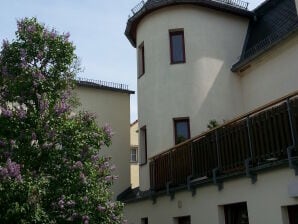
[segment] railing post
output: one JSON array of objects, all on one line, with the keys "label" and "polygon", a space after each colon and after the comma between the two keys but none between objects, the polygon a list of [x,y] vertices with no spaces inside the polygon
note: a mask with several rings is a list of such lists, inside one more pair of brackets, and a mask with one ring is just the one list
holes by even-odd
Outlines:
[{"label": "railing post", "polygon": [[252,172],[250,166],[251,162],[253,161],[254,155],[254,151],[252,143],[252,138],[251,129],[250,118],[248,115],[246,118],[246,123],[248,136],[249,146],[250,154],[250,158],[247,158],[245,161],[246,176],[251,178],[251,180],[253,184],[256,183],[257,179],[257,177],[256,173]]},{"label": "railing post", "polygon": [[220,151],[218,139],[218,129],[216,129],[215,134],[215,138],[217,154],[218,167],[212,170],[213,178],[213,183],[217,185],[219,191],[223,189],[223,184],[221,180],[218,180],[218,176],[220,175],[221,170],[221,166]]},{"label": "railing post", "polygon": [[292,145],[287,148],[288,159],[289,163],[289,167],[295,170],[295,173],[298,177],[298,164],[297,160],[295,163],[293,156],[293,152],[296,148],[296,131],[294,127],[294,121],[289,98],[288,98],[286,102],[287,104],[287,108],[289,120],[290,130],[291,131]]}]

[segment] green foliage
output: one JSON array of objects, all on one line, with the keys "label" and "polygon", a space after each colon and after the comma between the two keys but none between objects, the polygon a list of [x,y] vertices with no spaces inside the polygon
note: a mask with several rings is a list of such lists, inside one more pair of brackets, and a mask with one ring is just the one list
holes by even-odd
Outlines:
[{"label": "green foliage", "polygon": [[112,202],[110,188],[113,182],[117,177],[112,175],[113,167],[110,163],[110,158],[106,158],[99,155],[100,147],[110,145],[112,132],[108,125],[100,128],[96,125],[94,116],[86,112],[74,113],[77,100],[71,93],[75,85],[74,78],[79,69],[77,57],[74,52],[75,46],[68,40],[69,34],[60,34],[54,29],[50,30],[34,18],[26,18],[19,21],[15,39],[10,43],[4,40],[0,54],[0,215],[0,223],[107,223],[120,223],[124,222],[121,214],[123,205],[119,202]]},{"label": "green foliage", "polygon": [[219,123],[215,120],[210,120],[207,126],[208,129],[210,130],[219,126]]}]

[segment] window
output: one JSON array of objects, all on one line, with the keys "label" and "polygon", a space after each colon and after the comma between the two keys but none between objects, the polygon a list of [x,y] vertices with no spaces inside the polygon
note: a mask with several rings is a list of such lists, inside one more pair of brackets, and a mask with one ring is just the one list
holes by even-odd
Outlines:
[{"label": "window", "polygon": [[298,222],[298,205],[292,205],[294,206],[289,206],[287,207],[289,220],[289,224],[297,224]]},{"label": "window", "polygon": [[174,132],[175,144],[178,144],[190,138],[190,131],[189,118],[174,118]]},{"label": "window", "polygon": [[147,162],[147,131],[146,126],[143,126],[140,130],[140,165],[145,165]]},{"label": "window", "polygon": [[177,224],[191,224],[191,220],[190,216],[184,216],[182,217],[178,217],[173,220],[175,220],[174,223]]},{"label": "window", "polygon": [[249,220],[248,215],[247,206],[246,202],[241,202],[243,203],[238,203],[226,205],[224,207],[225,220],[225,224],[249,224]]},{"label": "window", "polygon": [[142,43],[138,48],[138,78],[140,78],[145,72],[145,54],[144,43]]},{"label": "window", "polygon": [[131,148],[130,155],[130,160],[132,163],[136,163],[137,161],[137,152],[138,148]]},{"label": "window", "polygon": [[170,50],[171,64],[181,63],[185,63],[185,50],[184,35],[184,31],[182,30],[174,31],[169,31],[170,39]]},{"label": "window", "polygon": [[148,218],[147,217],[145,218],[141,218],[141,224],[148,224]]}]

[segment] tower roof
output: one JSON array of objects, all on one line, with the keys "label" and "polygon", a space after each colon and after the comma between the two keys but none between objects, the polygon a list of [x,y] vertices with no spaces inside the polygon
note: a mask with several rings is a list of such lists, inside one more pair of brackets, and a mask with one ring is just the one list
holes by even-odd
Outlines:
[{"label": "tower roof", "polygon": [[125,34],[133,46],[136,47],[136,32],[137,26],[142,19],[148,14],[161,8],[162,8],[174,5],[182,5],[189,4],[194,5],[201,6],[237,15],[247,17],[251,17],[255,14],[252,12],[247,10],[248,3],[240,0],[151,0],[145,1],[143,0],[131,10],[133,14],[128,20],[125,32]]}]

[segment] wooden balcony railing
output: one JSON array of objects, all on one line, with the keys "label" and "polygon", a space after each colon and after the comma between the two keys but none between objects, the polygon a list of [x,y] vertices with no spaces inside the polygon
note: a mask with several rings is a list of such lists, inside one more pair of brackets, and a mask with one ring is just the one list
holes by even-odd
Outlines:
[{"label": "wooden balcony railing", "polygon": [[247,173],[248,170],[259,169],[283,162],[288,162],[293,159],[298,159],[297,146],[296,146],[298,122],[298,91],[291,94],[248,113],[212,130],[206,132],[189,140],[179,144],[161,154],[155,156],[150,159],[150,175],[151,189],[157,191],[165,189],[170,186],[175,187],[187,184],[191,180],[214,180],[214,173],[218,177],[222,177],[237,173]]}]

